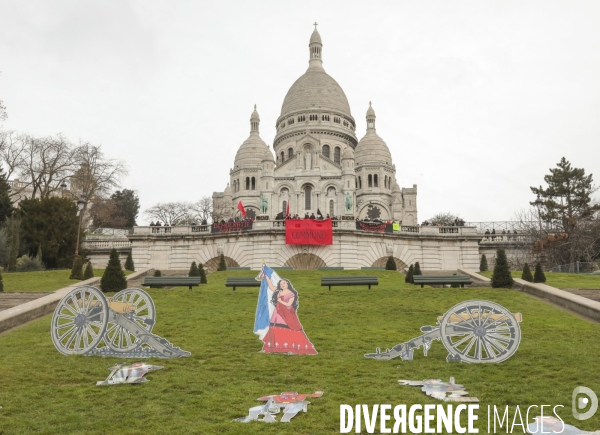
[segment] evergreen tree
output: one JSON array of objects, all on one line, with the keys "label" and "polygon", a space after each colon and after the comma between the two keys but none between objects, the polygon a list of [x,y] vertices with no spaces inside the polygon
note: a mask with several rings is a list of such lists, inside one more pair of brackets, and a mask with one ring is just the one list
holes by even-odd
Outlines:
[{"label": "evergreen tree", "polygon": [[205,271],[202,263],[199,263],[198,267],[199,273],[200,278],[201,276],[201,282],[202,284],[206,284],[207,283],[207,279]]},{"label": "evergreen tree", "polygon": [[386,263],[385,269],[388,270],[393,270],[393,271],[397,270],[397,267],[394,258],[391,256],[390,255]]},{"label": "evergreen tree", "polygon": [[529,282],[533,282],[533,276],[532,274],[529,266],[528,263],[525,263],[524,265],[522,274],[521,279],[522,279]]},{"label": "evergreen tree", "polygon": [[102,277],[100,283],[101,288],[103,292],[116,292],[127,288],[127,282],[123,271],[121,265],[118,252],[113,248],[110,253],[110,259]]},{"label": "evergreen tree", "polygon": [[488,266],[487,259],[485,254],[484,253],[481,257],[480,264],[480,271],[488,271]]},{"label": "evergreen tree", "polygon": [[414,266],[412,265],[410,265],[407,274],[405,278],[405,282],[408,283],[414,283],[413,279],[414,271]]},{"label": "evergreen tree", "polygon": [[218,266],[217,271],[225,271],[227,268],[225,260],[224,254],[221,254]]},{"label": "evergreen tree", "polygon": [[38,259],[41,264],[42,262],[42,249],[41,245],[42,244],[38,245],[38,251],[37,249],[36,259]]},{"label": "evergreen tree", "polygon": [[124,265],[125,269],[126,270],[131,271],[135,271],[134,263],[132,258],[132,254],[133,253],[129,252]]},{"label": "evergreen tree", "polygon": [[493,288],[511,288],[514,282],[511,275],[510,270],[507,259],[504,249],[497,249],[496,261],[491,282]]},{"label": "evergreen tree", "polygon": [[69,279],[80,280],[84,279],[83,278],[83,261],[82,257],[78,255],[75,259],[73,265]]},{"label": "evergreen tree", "polygon": [[4,292],[4,287],[3,282],[2,275],[0,272],[0,292]]},{"label": "evergreen tree", "polygon": [[537,262],[536,265],[533,280],[534,283],[542,283],[546,282],[546,278],[541,266],[541,262]]},{"label": "evergreen tree", "polygon": [[13,210],[12,202],[9,195],[10,187],[7,180],[2,167],[0,167],[0,223],[4,223],[12,214]]},{"label": "evergreen tree", "polygon": [[414,271],[414,275],[422,275],[422,274],[419,262],[416,262],[415,265]]},{"label": "evergreen tree", "polygon": [[8,271],[16,271],[16,266],[17,260],[19,256],[20,246],[20,239],[21,223],[18,217],[13,216],[8,219],[7,224],[7,242],[9,246]]},{"label": "evergreen tree", "polygon": [[91,263],[91,262],[88,261],[85,269],[83,279],[86,280],[94,277],[93,267]]},{"label": "evergreen tree", "polygon": [[191,266],[188,275],[189,277],[193,277],[200,276],[200,273],[195,261],[194,260],[191,264]]},{"label": "evergreen tree", "polygon": [[161,277],[162,275],[160,270],[156,269],[154,272],[153,276],[156,277]]}]

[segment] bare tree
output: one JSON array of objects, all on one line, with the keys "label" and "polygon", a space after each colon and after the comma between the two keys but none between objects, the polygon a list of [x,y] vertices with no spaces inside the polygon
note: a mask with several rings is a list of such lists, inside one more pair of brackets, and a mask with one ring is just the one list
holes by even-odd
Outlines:
[{"label": "bare tree", "polygon": [[213,213],[213,202],[211,196],[203,196],[200,200],[193,204],[193,208],[192,209],[194,216],[199,223],[206,221],[207,223],[211,220]]},{"label": "bare tree", "polygon": [[74,156],[77,168],[72,175],[70,179],[71,183],[71,193],[75,199],[81,195],[85,195],[87,202],[92,203],[100,198],[105,198],[114,189],[120,186],[120,179],[128,174],[128,169],[124,162],[106,157],[99,145],[93,145],[86,142],[80,144],[74,151]]},{"label": "bare tree", "polygon": [[156,219],[164,223],[169,223],[172,225],[176,225],[184,223],[189,223],[190,219],[193,219],[194,211],[194,204],[181,201],[183,202],[175,202],[159,203],[145,210],[144,214],[152,219]]},{"label": "bare tree", "polygon": [[217,222],[221,220],[227,220],[232,217],[232,211],[230,203],[222,199],[218,199],[213,201],[212,212],[212,218],[213,222]]}]

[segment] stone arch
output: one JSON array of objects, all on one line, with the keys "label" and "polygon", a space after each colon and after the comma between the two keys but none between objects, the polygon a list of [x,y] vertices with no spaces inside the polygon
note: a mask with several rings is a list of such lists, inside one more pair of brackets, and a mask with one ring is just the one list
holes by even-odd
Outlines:
[{"label": "stone arch", "polygon": [[[204,264],[204,268],[207,274],[217,271],[218,265],[220,260],[220,256],[217,256],[212,258],[205,263]],[[233,259],[227,256],[225,256],[225,262],[228,268],[229,267],[240,267],[240,265]]]},{"label": "stone arch", "polygon": [[[374,262],[371,267],[385,267],[389,257],[385,256],[386,257],[381,257]],[[398,258],[397,257],[393,257],[396,263],[396,266],[398,271],[402,271],[403,269],[408,268],[408,265]]]},{"label": "stone arch", "polygon": [[327,267],[326,263],[318,256],[314,254],[310,253],[301,253],[292,256],[285,262],[284,266],[288,267],[292,267],[296,270],[315,270],[319,267]]}]

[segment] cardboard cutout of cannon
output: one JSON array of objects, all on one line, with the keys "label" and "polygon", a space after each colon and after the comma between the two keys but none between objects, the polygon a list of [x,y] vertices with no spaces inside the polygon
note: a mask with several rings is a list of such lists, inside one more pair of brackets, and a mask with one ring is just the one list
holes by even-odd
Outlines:
[{"label": "cardboard cutout of cannon", "polygon": [[151,333],[156,320],[156,311],[150,295],[141,289],[129,288],[117,293],[111,298],[106,298],[99,289],[89,286],[84,286],[73,289],[61,300],[55,309],[51,324],[51,338],[58,351],[66,355],[97,355],[124,358],[146,358],[150,357],[173,358],[190,355],[190,353],[174,346],[164,338]]},{"label": "cardboard cutout of cannon", "polygon": [[511,357],[516,351],[520,343],[521,333],[519,324],[522,320],[522,315],[518,313],[513,314],[501,305],[493,302],[481,300],[470,300],[459,303],[438,319],[437,326],[424,326],[420,328],[424,334],[386,350],[382,353],[378,347],[375,353],[365,354],[366,358],[386,360],[400,356],[402,360],[412,360],[414,350],[423,347],[424,356],[427,352],[435,340],[441,340],[449,353],[447,361],[455,361],[471,363],[499,363]]},{"label": "cardboard cutout of cannon", "polygon": [[[257,399],[259,401],[265,401],[265,404],[250,408],[248,416],[233,420],[236,421],[246,423],[253,421],[260,421],[268,423],[274,423],[277,421],[275,417],[283,408],[283,415],[279,421],[283,423],[288,423],[301,411],[308,412],[308,406],[311,402],[307,401],[306,398],[317,398],[323,395],[323,391],[317,391],[312,394],[299,394],[296,392],[284,392],[278,395],[271,395],[262,397]],[[263,418],[259,418],[262,414]]]}]

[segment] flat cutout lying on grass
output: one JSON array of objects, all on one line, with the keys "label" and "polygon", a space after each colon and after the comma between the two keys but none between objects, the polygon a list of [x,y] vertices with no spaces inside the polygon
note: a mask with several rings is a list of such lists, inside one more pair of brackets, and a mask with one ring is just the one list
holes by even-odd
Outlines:
[{"label": "flat cutout lying on grass", "polygon": [[498,363],[506,360],[515,353],[520,343],[521,335],[519,323],[523,316],[519,313],[512,314],[505,308],[493,302],[481,300],[470,300],[459,303],[437,319],[437,326],[424,326],[420,328],[425,334],[395,346],[381,353],[378,347],[376,353],[365,354],[365,358],[388,360],[399,356],[404,360],[413,360],[414,349],[422,347],[425,357],[434,340],[441,340],[448,351],[447,362],[456,361],[472,363]]},{"label": "flat cutout lying on grass", "polygon": [[95,385],[133,384],[141,383],[149,381],[144,377],[149,371],[153,371],[163,369],[163,367],[161,366],[150,365],[143,362],[138,362],[127,366],[122,365],[125,363],[118,363],[114,366],[109,368],[111,371],[110,375],[103,381],[98,381]]},{"label": "flat cutout lying on grass", "polygon": [[263,342],[262,351],[266,353],[303,354],[315,355],[317,352],[305,333],[297,315],[298,303],[298,293],[288,279],[282,278],[264,263],[261,272],[256,279],[262,281],[259,293],[255,319],[254,331]]},{"label": "flat cutout lying on grass", "polygon": [[438,379],[432,379],[420,381],[402,380],[398,381],[400,385],[415,386],[422,386],[422,391],[426,394],[436,399],[451,402],[479,402],[478,398],[472,397],[468,397],[468,392],[464,390],[464,386],[460,384],[455,384],[455,379],[451,376],[449,382],[443,382]]},{"label": "flat cutout lying on grass", "polygon": [[150,333],[156,321],[155,307],[150,295],[141,289],[129,288],[117,293],[111,298],[106,298],[99,289],[89,286],[83,286],[74,289],[61,300],[55,309],[51,324],[51,338],[58,351],[66,355],[80,354],[88,356],[95,355],[125,358],[146,358],[150,357],[173,358],[190,355],[190,353],[174,346],[164,338]]},{"label": "flat cutout lying on grass", "polygon": [[[301,411],[307,412],[307,407],[311,402],[304,400],[309,397],[320,397],[324,394],[321,390],[311,394],[299,394],[296,392],[284,392],[279,395],[275,395],[265,396],[256,400],[267,402],[263,405],[253,407],[249,409],[249,415],[245,417],[233,420],[245,423],[252,421],[261,421],[269,423],[276,423],[275,415],[279,413],[283,407],[283,415],[280,420],[281,423],[288,422]],[[263,418],[259,418],[262,414]]]},{"label": "flat cutout lying on grass", "polygon": [[554,417],[546,416],[541,417],[539,416],[534,418],[535,422],[527,425],[527,433],[534,434],[550,433],[553,434],[559,433],[562,435],[600,435],[600,430],[592,432],[580,430],[574,426],[565,423],[561,420]]}]

